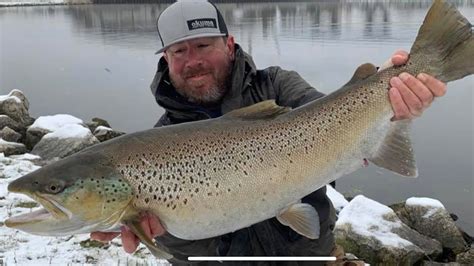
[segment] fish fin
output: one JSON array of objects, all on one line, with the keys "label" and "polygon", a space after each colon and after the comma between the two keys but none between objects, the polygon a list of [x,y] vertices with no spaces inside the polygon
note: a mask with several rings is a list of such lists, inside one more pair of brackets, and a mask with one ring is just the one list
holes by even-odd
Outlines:
[{"label": "fish fin", "polygon": [[264,119],[271,119],[288,112],[292,109],[288,107],[283,107],[276,104],[274,100],[267,100],[252,105],[250,106],[234,110],[222,116],[222,118],[231,119],[255,120]]},{"label": "fish fin", "polygon": [[130,228],[130,229],[141,241],[150,251],[155,257],[162,259],[169,260],[173,258],[173,257],[174,256],[167,252],[165,247],[161,245],[149,238],[142,228],[139,221],[131,220],[123,223]]},{"label": "fish fin", "polygon": [[394,122],[383,142],[374,156],[368,159],[376,165],[404,176],[414,177],[418,176],[418,173],[411,143],[410,132],[411,120],[403,120]]},{"label": "fish fin", "polygon": [[474,42],[474,38],[472,34],[472,26],[468,20],[458,11],[454,5],[448,3],[443,0],[436,0],[428,12],[415,40],[410,52],[412,54],[419,53],[432,58],[436,56],[435,63],[430,63],[433,73],[428,73],[445,82],[455,80],[474,73]]},{"label": "fish fin", "polygon": [[355,71],[352,77],[344,86],[348,86],[352,85],[369,77],[372,75],[377,73],[377,69],[373,64],[369,63],[365,63],[365,64],[360,65]]},{"label": "fish fin", "polygon": [[277,216],[278,221],[284,225],[288,226],[298,233],[311,239],[315,239],[319,238],[320,230],[319,216],[317,212],[314,207],[309,204],[305,203],[297,203],[291,205],[280,212]]}]

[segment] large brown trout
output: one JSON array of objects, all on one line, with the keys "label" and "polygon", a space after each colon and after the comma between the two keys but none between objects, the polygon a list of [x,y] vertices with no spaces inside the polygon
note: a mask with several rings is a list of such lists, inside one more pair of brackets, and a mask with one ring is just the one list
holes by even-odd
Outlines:
[{"label": "large brown trout", "polygon": [[273,217],[306,237],[315,238],[319,236],[318,214],[312,206],[299,202],[300,199],[328,183],[362,166],[366,160],[404,176],[416,176],[417,172],[408,133],[409,122],[390,122],[393,112],[388,97],[389,79],[403,72],[414,74],[427,73],[445,82],[455,80],[474,73],[474,44],[471,25],[454,7],[440,0],[436,0],[429,11],[412,48],[406,65],[385,69],[377,73],[371,64],[364,67],[371,75],[356,74],[350,82],[330,95],[293,110],[275,105],[272,100],[230,112],[219,118],[153,129],[126,135],[92,147],[26,175],[9,184],[8,191],[28,195],[41,204],[44,209],[7,219],[5,225],[34,234],[56,236],[97,231],[109,231],[125,224],[134,231],[156,256],[170,260],[172,256],[146,236],[138,225],[140,212],[148,211],[158,216],[167,231],[177,237],[190,240],[208,238],[234,231]]}]

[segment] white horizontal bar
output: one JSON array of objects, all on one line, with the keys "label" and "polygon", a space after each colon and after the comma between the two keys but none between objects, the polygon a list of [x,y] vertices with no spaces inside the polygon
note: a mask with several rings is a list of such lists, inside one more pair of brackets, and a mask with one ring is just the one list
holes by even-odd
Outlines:
[{"label": "white horizontal bar", "polygon": [[243,256],[220,256],[204,257],[194,256],[192,257],[188,257],[188,261],[336,261],[336,257],[315,257],[317,256],[309,257],[289,256],[267,257],[251,256],[247,257]]}]

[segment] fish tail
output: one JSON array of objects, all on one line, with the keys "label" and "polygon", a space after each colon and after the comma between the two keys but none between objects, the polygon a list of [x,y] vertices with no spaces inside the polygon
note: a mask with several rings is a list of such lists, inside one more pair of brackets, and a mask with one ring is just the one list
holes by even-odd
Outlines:
[{"label": "fish tail", "polygon": [[410,54],[423,54],[431,57],[430,64],[431,74],[442,81],[447,82],[459,79],[474,73],[474,39],[472,33],[472,26],[468,20],[452,5],[443,0],[435,0],[426,17],[420,29],[416,40],[411,49]]}]

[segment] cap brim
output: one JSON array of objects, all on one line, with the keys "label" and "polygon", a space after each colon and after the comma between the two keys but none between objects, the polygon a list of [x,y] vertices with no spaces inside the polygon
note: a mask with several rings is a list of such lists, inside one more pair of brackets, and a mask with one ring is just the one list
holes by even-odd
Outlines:
[{"label": "cap brim", "polygon": [[182,38],[180,38],[172,42],[158,50],[155,54],[158,54],[163,52],[171,46],[177,43],[188,40],[196,38],[207,37],[220,37],[228,35],[225,33],[203,33],[201,34],[197,34],[186,36]]}]

